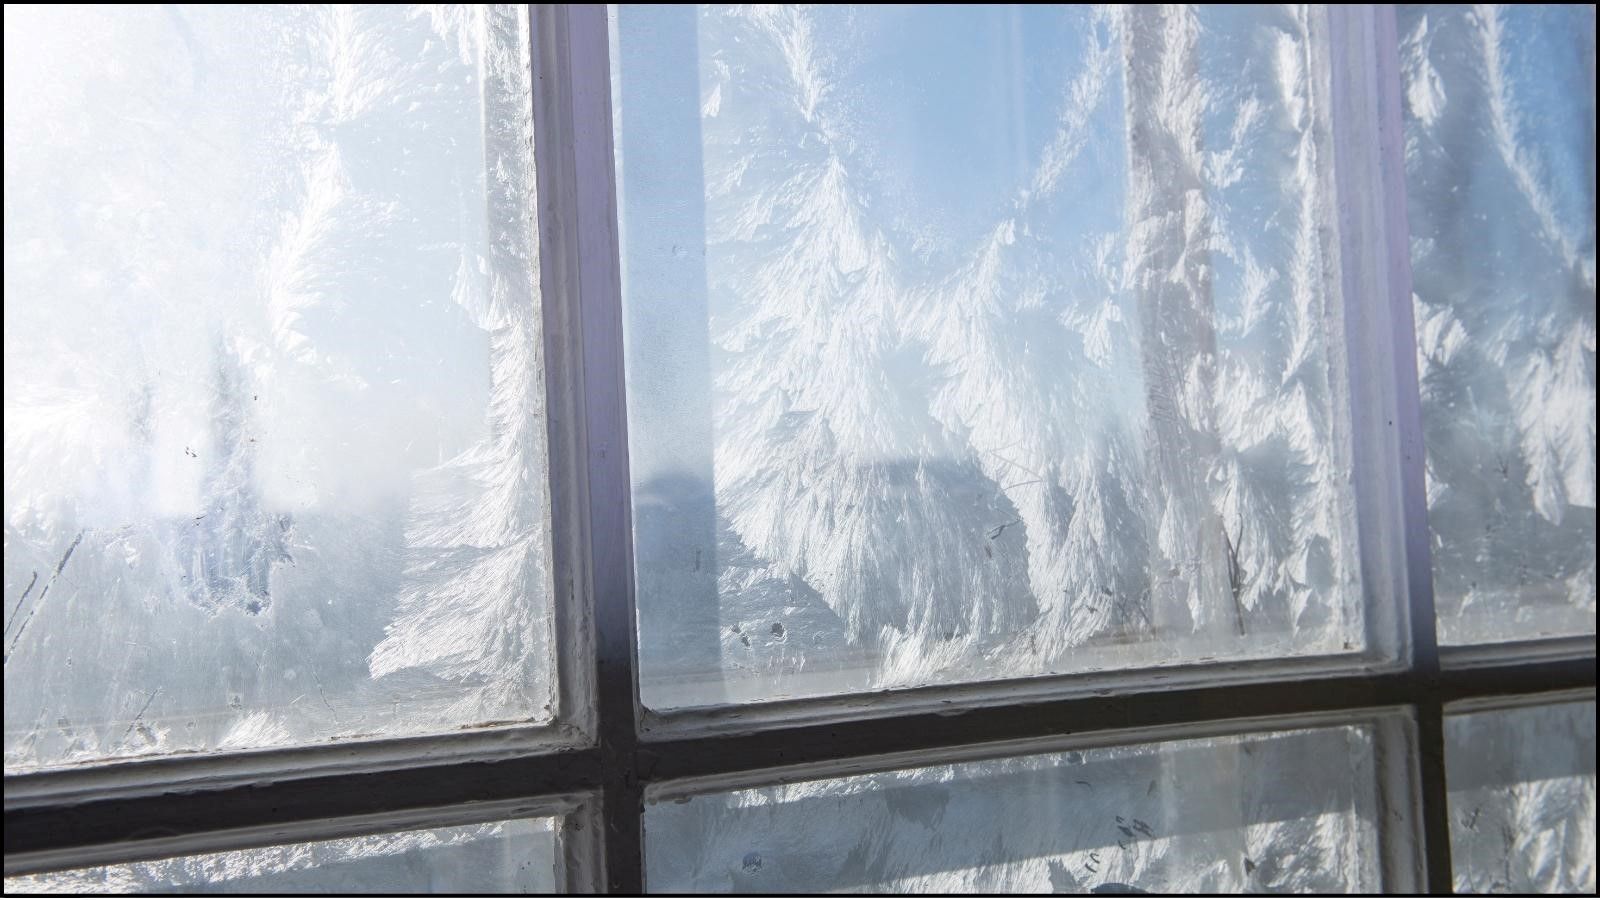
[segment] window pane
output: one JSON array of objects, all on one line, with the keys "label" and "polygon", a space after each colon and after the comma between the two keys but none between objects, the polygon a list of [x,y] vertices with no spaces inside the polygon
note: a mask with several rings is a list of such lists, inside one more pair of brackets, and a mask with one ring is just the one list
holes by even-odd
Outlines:
[{"label": "window pane", "polygon": [[227,894],[330,893],[442,893],[465,894],[506,893],[549,893],[561,890],[554,819],[545,818],[458,826],[217,853],[4,879],[6,893],[204,893]]},{"label": "window pane", "polygon": [[1156,893],[1350,891],[1407,890],[1408,884],[1384,881],[1380,828],[1403,825],[1403,812],[1381,822],[1378,759],[1391,734],[1385,728],[1349,726],[1077,750],[806,782],[650,802],[645,813],[647,888],[652,891],[714,892],[1125,892],[1128,887]]},{"label": "window pane", "polygon": [[1451,818],[1451,850],[1456,892],[1565,893],[1594,893],[1596,884],[1595,702],[1590,701],[1452,715],[1446,718],[1448,792]]},{"label": "window pane", "polygon": [[1321,12],[1296,8],[903,7],[667,10],[618,7],[613,52],[644,701],[656,708],[978,679],[1233,659],[1336,653],[1365,649],[1344,379]]},{"label": "window pane", "polygon": [[483,723],[547,719],[551,692],[546,494],[526,15],[512,7],[257,7],[7,8],[5,12],[5,757],[7,770],[115,757],[442,731]]},{"label": "window pane", "polygon": [[1456,644],[1594,633],[1596,584],[1595,481],[1595,11],[1593,6],[1451,6],[1403,6],[1399,13],[1405,86],[1407,185],[1437,609],[1441,643]]}]

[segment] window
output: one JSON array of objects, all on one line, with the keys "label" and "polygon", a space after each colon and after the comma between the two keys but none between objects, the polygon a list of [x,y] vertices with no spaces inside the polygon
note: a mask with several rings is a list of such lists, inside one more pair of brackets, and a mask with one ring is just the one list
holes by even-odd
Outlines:
[{"label": "window", "polygon": [[1412,227],[1414,290],[1440,642],[1457,646],[1505,639],[1595,634],[1594,352],[1595,348],[1593,36],[1594,10],[1588,7],[1490,8],[1403,8],[1398,14],[1405,76],[1408,212]]},{"label": "window", "polygon": [[1583,7],[726,8],[541,6],[75,9],[6,7],[5,889],[300,891],[1454,891],[1593,889],[1594,11]]},{"label": "window", "polygon": [[1221,8],[1118,12],[1082,7],[621,10],[616,31],[615,92],[639,595],[641,700],[654,709],[947,683],[1237,661],[1392,659],[1397,641],[1366,616],[1357,536],[1347,375],[1336,362],[1346,308],[1334,249],[1323,237],[1337,204],[1316,14]]},{"label": "window", "polygon": [[542,374],[533,231],[528,46],[525,17],[511,10],[429,13],[403,8],[40,10],[8,11],[7,316],[6,587],[6,770],[13,771],[124,758],[432,734],[495,722],[549,723],[556,708]]},{"label": "window", "polygon": [[552,893],[560,886],[553,820],[546,818],[439,828],[216,853],[7,879],[7,891],[27,893],[181,893],[197,889],[209,893],[301,893],[305,892],[482,894],[487,893]]},{"label": "window", "polygon": [[1593,891],[1595,882],[1595,703],[1591,692],[1587,700],[1504,707],[1469,702],[1450,712],[1446,719],[1447,767],[1450,790],[1451,837],[1457,893],[1511,892],[1571,893]]},{"label": "window", "polygon": [[[1130,885],[1155,893],[1376,891],[1406,883],[1395,867],[1413,865],[1385,856],[1380,808],[1408,808],[1405,781],[1388,785],[1379,769],[1388,752],[1400,755],[1404,724],[1394,715],[1324,727],[1079,749],[713,793],[685,794],[666,789],[646,798],[645,830],[648,891],[737,892],[1077,893],[1105,885]],[[1306,772],[1304,759],[1317,759],[1316,772]]]}]

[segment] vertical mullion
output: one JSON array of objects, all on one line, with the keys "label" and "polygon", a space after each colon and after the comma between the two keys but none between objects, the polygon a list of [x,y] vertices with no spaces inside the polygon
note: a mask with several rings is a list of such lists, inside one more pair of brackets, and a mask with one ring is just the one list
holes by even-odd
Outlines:
[{"label": "vertical mullion", "polygon": [[571,379],[566,426],[573,456],[571,520],[562,524],[573,536],[578,560],[571,582],[559,585],[562,600],[591,615],[595,633],[597,729],[601,768],[603,829],[601,879],[611,893],[639,893],[644,885],[640,824],[642,791],[634,770],[638,718],[635,673],[633,544],[623,363],[623,343],[606,6],[541,4],[533,6],[536,82],[534,94],[540,200],[541,282],[565,331],[550,343],[563,354],[564,375]]},{"label": "vertical mullion", "polygon": [[1440,664],[1426,492],[1424,444],[1409,253],[1409,227],[1407,222],[1401,76],[1394,5],[1384,4],[1375,9],[1373,35],[1379,74],[1380,150],[1383,154],[1384,194],[1390,246],[1390,298],[1395,356],[1394,376],[1396,416],[1401,452],[1399,469],[1404,517],[1411,632],[1412,673],[1419,687],[1416,713],[1427,887],[1429,893],[1447,895],[1453,892],[1443,713],[1439,683]]},{"label": "vertical mullion", "polygon": [[1429,894],[1453,894],[1453,866],[1450,853],[1449,812],[1445,773],[1443,711],[1437,692],[1429,690],[1426,697],[1416,704],[1420,766],[1420,787],[1427,868],[1426,872]]},{"label": "vertical mullion", "polygon": [[1420,817],[1428,891],[1448,894],[1452,887],[1438,651],[1426,499],[1421,410],[1411,289],[1399,55],[1394,6],[1378,4],[1328,8],[1332,117],[1334,123],[1344,295],[1347,313],[1352,416],[1359,433],[1355,472],[1362,501],[1379,512],[1361,523],[1374,526],[1376,568],[1364,570],[1364,577],[1378,589],[1370,604],[1394,603],[1393,613],[1404,615],[1417,720]]},{"label": "vertical mullion", "polygon": [[1389,253],[1390,301],[1393,331],[1395,407],[1401,454],[1399,471],[1403,510],[1411,633],[1412,672],[1418,686],[1417,718],[1420,783],[1428,892],[1451,895],[1454,881],[1450,842],[1442,695],[1439,686],[1440,661],[1427,505],[1424,442],[1411,277],[1406,196],[1401,74],[1395,8],[1391,3],[1374,7],[1372,36],[1377,64],[1380,152]]},{"label": "vertical mullion", "polygon": [[591,581],[594,589],[605,841],[604,871],[607,888],[613,893],[639,893],[643,888],[641,789],[634,768],[637,729],[631,505],[624,389],[623,342],[606,7],[602,5],[566,5],[575,183],[576,188],[582,345],[588,441]]}]

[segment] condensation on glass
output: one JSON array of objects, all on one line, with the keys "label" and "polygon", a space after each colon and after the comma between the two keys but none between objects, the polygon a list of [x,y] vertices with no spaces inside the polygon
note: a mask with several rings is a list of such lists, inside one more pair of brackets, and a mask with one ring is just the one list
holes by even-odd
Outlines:
[{"label": "condensation on glass", "polygon": [[1436,603],[1441,644],[1464,644],[1594,633],[1596,620],[1595,443],[1596,288],[1595,275],[1595,8],[1591,5],[1449,6],[1400,7],[1408,204]]},{"label": "condensation on glass", "polygon": [[317,893],[406,894],[430,893],[459,894],[551,893],[563,891],[554,819],[544,818],[476,824],[259,848],[5,878],[6,893],[77,894],[138,893],[279,894]]},{"label": "condensation on glass", "polygon": [[1390,724],[1353,725],[1084,749],[651,800],[644,815],[648,890],[669,892],[1096,893],[1368,892],[1409,889],[1404,881],[1386,881],[1381,841],[1404,839],[1405,814],[1385,808],[1379,761],[1385,752],[1404,753]]},{"label": "condensation on glass", "polygon": [[644,9],[622,6],[614,12],[613,59],[643,700],[656,709],[976,679],[1368,651],[1358,555],[1331,162],[1323,11],[1296,7],[1128,9],[985,7]]},{"label": "condensation on glass", "polygon": [[1448,795],[1455,891],[1466,893],[1594,893],[1596,886],[1596,705],[1593,700],[1446,715]]},{"label": "condensation on glass", "polygon": [[552,688],[546,480],[527,14],[511,6],[18,8],[5,8],[4,538],[6,771],[112,758],[458,730],[483,723],[548,719]]}]

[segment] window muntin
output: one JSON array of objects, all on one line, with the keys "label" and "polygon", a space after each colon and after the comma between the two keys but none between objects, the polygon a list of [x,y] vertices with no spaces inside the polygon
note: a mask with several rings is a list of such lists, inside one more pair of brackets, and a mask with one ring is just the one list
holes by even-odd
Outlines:
[{"label": "window muntin", "polygon": [[13,8],[6,15],[5,403],[6,771],[133,756],[449,732],[486,723],[548,722],[554,700],[542,350],[533,197],[528,19],[521,7]]},{"label": "window muntin", "polygon": [[617,10],[614,66],[643,702],[655,709],[975,680],[1232,659],[1347,653],[1367,649],[1350,462],[1323,48],[1318,15],[1274,9],[1095,10],[1053,7],[637,10]]},{"label": "window muntin", "polygon": [[1595,486],[1595,14],[1593,6],[1450,6],[1399,7],[1412,267],[1440,644],[1455,644],[1594,634],[1596,585]]},{"label": "window muntin", "polygon": [[463,894],[552,893],[561,888],[557,819],[539,818],[446,827],[248,849],[5,878],[6,893],[74,894],[133,893],[285,894],[318,893],[404,894],[427,893]]},{"label": "window muntin", "polygon": [[1454,889],[1461,893],[1593,893],[1595,889],[1595,701],[1591,700],[1447,714],[1445,721]]}]

